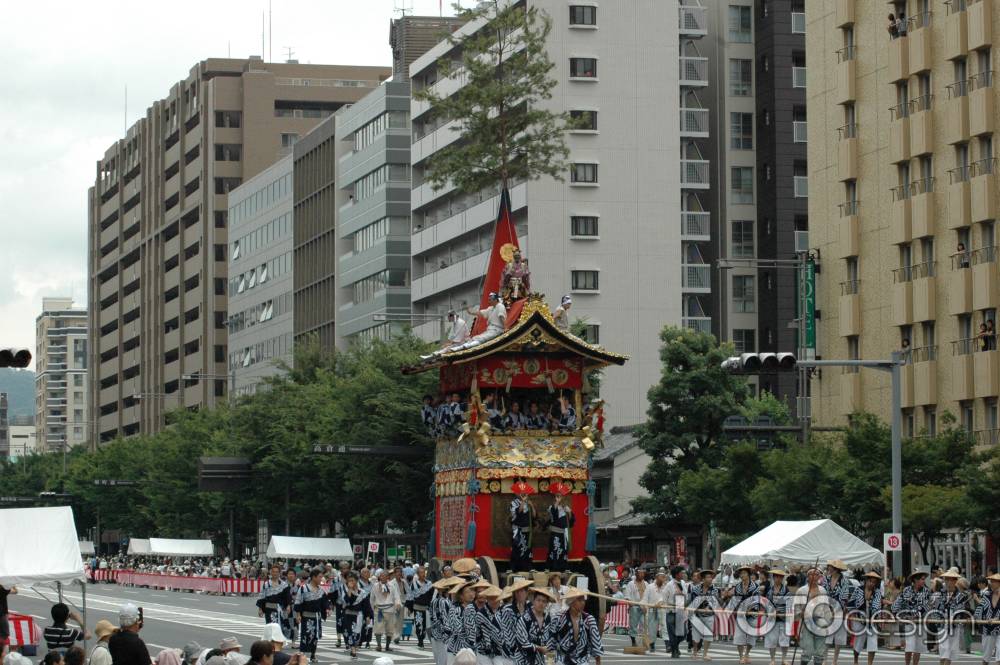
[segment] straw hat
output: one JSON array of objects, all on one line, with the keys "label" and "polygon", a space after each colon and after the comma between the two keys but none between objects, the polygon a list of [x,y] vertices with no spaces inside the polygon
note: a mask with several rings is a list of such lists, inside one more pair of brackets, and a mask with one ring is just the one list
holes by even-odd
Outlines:
[{"label": "straw hat", "polygon": [[581,597],[585,597],[588,595],[581,590],[575,587],[568,587],[566,592],[563,595],[563,599],[566,601],[571,601]]},{"label": "straw hat", "polygon": [[471,584],[471,588],[475,589],[477,591],[482,591],[492,586],[491,583],[483,579],[479,579],[481,580],[476,581]]},{"label": "straw hat", "polygon": [[989,581],[993,581],[1000,582],[1000,573],[995,573],[985,578]]},{"label": "straw hat", "polygon": [[918,571],[911,572],[907,579],[912,581],[920,577],[926,577],[930,574],[926,571]]},{"label": "straw hat", "polygon": [[558,600],[555,595],[546,589],[539,587],[535,587],[533,586],[529,588],[530,592],[536,595],[540,595],[546,598],[550,602],[557,602]]},{"label": "straw hat", "polygon": [[952,579],[956,580],[961,579],[962,576],[956,571],[952,570],[948,570],[948,571],[938,576],[942,579]]},{"label": "straw hat", "polygon": [[454,595],[459,593],[464,590],[464,589],[473,585],[473,582],[463,579],[459,579],[460,584],[455,584],[449,589],[448,589],[447,593]]},{"label": "straw hat", "polygon": [[875,579],[878,580],[882,580],[882,576],[878,572],[874,571],[869,571],[862,576],[865,578]]},{"label": "straw hat", "polygon": [[778,576],[785,577],[788,575],[787,571],[780,569],[772,569],[768,571],[769,574]]},{"label": "straw hat", "polygon": [[735,572],[738,573],[744,570],[748,571],[749,572],[753,572],[753,568],[749,565],[743,564],[745,565],[741,565],[735,569]]},{"label": "straw hat", "polygon": [[827,562],[827,565],[841,571],[847,571],[848,567],[842,560],[838,559],[832,559]]},{"label": "straw hat", "polygon": [[531,580],[518,580],[507,586],[507,590],[512,594],[517,591],[531,587],[535,583]]},{"label": "straw hat", "polygon": [[463,583],[463,579],[456,577],[451,577],[449,578],[443,578],[438,580],[432,584],[432,587],[437,590],[442,591],[454,585]]},{"label": "straw hat", "polygon": [[98,640],[100,640],[114,633],[116,629],[114,625],[109,621],[105,619],[102,619],[96,623],[94,632]]},{"label": "straw hat", "polygon": [[486,588],[482,589],[479,595],[480,595],[486,598],[501,598],[504,592],[500,588],[496,586],[491,584],[487,584]]},{"label": "straw hat", "polygon": [[460,558],[452,563],[452,569],[457,574],[465,574],[473,572],[477,565],[476,561],[471,558]]},{"label": "straw hat", "polygon": [[703,577],[707,575],[716,576],[718,573],[718,571],[714,569],[702,569],[696,572]]}]

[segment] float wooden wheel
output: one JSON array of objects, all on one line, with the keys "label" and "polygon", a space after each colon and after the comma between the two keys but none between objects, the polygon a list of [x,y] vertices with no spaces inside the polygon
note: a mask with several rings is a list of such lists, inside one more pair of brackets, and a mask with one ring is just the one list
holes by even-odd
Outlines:
[{"label": "float wooden wheel", "polygon": [[[604,574],[596,557],[592,555],[588,555],[580,561],[578,569],[580,573],[587,578],[588,582],[587,590],[593,593],[602,594],[607,594]],[[604,598],[591,596],[587,598],[586,611],[597,619],[599,629],[603,632],[608,603]]]},{"label": "float wooden wheel", "polygon": [[500,580],[495,562],[491,556],[482,556],[477,558],[477,562],[481,569],[483,579],[484,579],[494,585],[500,586]]}]

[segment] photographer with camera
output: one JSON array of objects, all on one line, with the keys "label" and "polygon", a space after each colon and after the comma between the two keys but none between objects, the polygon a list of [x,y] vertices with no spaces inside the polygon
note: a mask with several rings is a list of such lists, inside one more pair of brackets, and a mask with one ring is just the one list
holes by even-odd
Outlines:
[{"label": "photographer with camera", "polygon": [[150,665],[151,661],[148,649],[138,634],[143,625],[143,610],[130,603],[126,603],[119,608],[119,622],[120,630],[111,636],[108,643],[108,649],[110,653],[113,665]]}]

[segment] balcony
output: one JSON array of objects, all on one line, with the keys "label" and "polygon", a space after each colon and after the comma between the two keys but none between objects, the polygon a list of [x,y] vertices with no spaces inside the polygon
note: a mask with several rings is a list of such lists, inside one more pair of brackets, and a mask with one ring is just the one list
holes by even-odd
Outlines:
[{"label": "balcony", "polygon": [[706,333],[711,334],[712,330],[712,321],[710,317],[682,317],[682,327]]},{"label": "balcony", "polygon": [[976,358],[974,351],[976,348],[977,338],[957,340],[951,343],[953,355],[952,362],[952,399],[957,400],[973,399],[975,395],[975,371],[974,362]]},{"label": "balcony", "polygon": [[679,81],[680,85],[690,87],[707,87],[708,83],[708,58],[695,56],[681,56],[679,59]]},{"label": "balcony", "polygon": [[683,5],[678,7],[679,13],[678,29],[681,36],[690,38],[704,36],[708,34],[707,25],[707,15],[706,8],[701,6],[693,6]]},{"label": "balcony", "polygon": [[806,17],[804,12],[791,12],[791,34],[805,34],[806,30]]},{"label": "balcony", "polygon": [[841,283],[841,294],[839,308],[839,324],[838,328],[840,336],[850,336],[859,335],[861,330],[860,313],[860,296],[858,292],[859,281],[855,280]]},{"label": "balcony", "polygon": [[914,404],[920,406],[936,404],[937,400],[936,382],[937,370],[936,364],[938,348],[936,345],[920,347],[912,349],[911,356],[913,367],[914,388],[913,393]]},{"label": "balcony", "polygon": [[910,183],[906,183],[891,189],[893,201],[890,211],[889,234],[888,239],[891,244],[900,244],[909,243],[912,239],[912,212],[910,196]]},{"label": "balcony", "polygon": [[913,283],[913,321],[932,321],[936,319],[936,288],[935,261],[918,264],[913,266],[914,276]]},{"label": "balcony", "polygon": [[914,366],[907,361],[907,364],[903,365],[900,369],[901,397],[901,406],[904,408],[911,408],[915,406],[914,397]]},{"label": "balcony", "polygon": [[793,176],[793,195],[797,198],[808,198],[808,176]]},{"label": "balcony", "polygon": [[945,59],[952,60],[965,57],[968,50],[968,34],[966,16],[964,11],[950,11],[944,20],[945,35],[943,53]]},{"label": "balcony", "polygon": [[856,124],[842,126],[838,130],[839,137],[838,146],[838,179],[841,181],[852,180],[858,178],[858,149],[857,128]]},{"label": "balcony", "polygon": [[967,32],[968,36],[968,47],[969,51],[977,50],[991,46],[993,17],[992,4],[993,0],[981,0],[968,5],[966,13],[968,22]]},{"label": "balcony", "polygon": [[928,11],[909,17],[910,28],[906,39],[909,43],[908,55],[910,75],[914,75],[931,69],[932,45],[932,35],[931,24],[932,12]]},{"label": "balcony", "polygon": [[838,56],[837,74],[835,96],[834,100],[836,104],[844,104],[856,100],[856,61],[855,56],[856,47],[846,47],[837,52]]},{"label": "balcony", "polygon": [[933,176],[911,183],[911,230],[913,238],[920,238],[934,235],[935,210],[934,201],[934,186],[935,180]]},{"label": "balcony", "polygon": [[996,192],[995,175],[997,164],[996,158],[989,158],[973,163],[971,171],[972,176],[970,185],[971,215],[972,222],[981,222],[996,219]]},{"label": "balcony", "polygon": [[708,189],[710,185],[710,162],[707,160],[680,159],[681,173],[681,188],[698,189]]},{"label": "balcony", "polygon": [[838,250],[837,258],[845,258],[854,256],[858,256],[860,244],[860,222],[858,217],[855,215],[841,218],[836,222],[839,227],[839,241],[837,246]]},{"label": "balcony", "polygon": [[911,101],[911,109],[909,118],[910,130],[910,153],[912,157],[932,152],[934,143],[932,115],[931,110],[933,103],[933,95],[925,95]]},{"label": "balcony", "polygon": [[973,136],[994,132],[994,96],[992,88],[992,71],[985,71],[970,78],[969,105],[969,133]]},{"label": "balcony", "polygon": [[707,264],[682,264],[682,282],[681,286],[683,291],[699,293],[710,293],[711,287],[711,266]]},{"label": "balcony", "polygon": [[892,164],[909,161],[910,157],[910,139],[909,118],[904,114],[908,111],[904,111],[899,107],[894,107],[894,120],[890,122],[889,126],[890,130],[889,143],[889,159]]},{"label": "balcony", "polygon": [[706,242],[711,239],[710,234],[710,213],[697,211],[681,211],[681,240],[698,241]]},{"label": "balcony", "polygon": [[948,276],[947,292],[948,314],[953,315],[967,313],[973,311],[973,272],[970,267],[971,254],[967,251],[960,254],[956,254],[951,257],[952,269]]},{"label": "balcony", "polygon": [[798,143],[808,143],[807,125],[807,121],[793,121],[793,142]]},{"label": "balcony", "polygon": [[1000,269],[997,260],[997,247],[984,247],[971,252],[973,280],[972,293],[972,310],[996,309],[1000,303]]},{"label": "balcony", "polygon": [[980,398],[997,396],[1000,391],[1000,351],[994,350],[976,352],[974,356],[974,381],[975,397]]},{"label": "balcony", "polygon": [[909,77],[908,54],[908,37],[904,36],[888,41],[889,56],[888,75],[888,83],[894,83],[905,80]]},{"label": "balcony", "polygon": [[861,373],[856,371],[846,371],[840,375],[840,408],[842,415],[852,415],[859,412],[863,408],[861,386]]},{"label": "balcony", "polygon": [[964,227],[971,225],[971,196],[970,169],[967,165],[949,170],[950,184],[948,194],[948,214],[946,218],[947,228],[952,229]]},{"label": "balcony", "polygon": [[855,20],[855,0],[835,0],[836,4],[835,19],[835,27],[840,28],[854,24]]},{"label": "balcony", "polygon": [[709,135],[709,109],[703,108],[685,108],[683,106],[680,110],[680,136],[683,138],[707,138]]},{"label": "balcony", "polygon": [[806,88],[807,82],[807,67],[798,67],[792,66],[792,88]]},{"label": "balcony", "polygon": [[968,79],[952,83],[946,87],[950,96],[945,105],[946,112],[944,116],[946,120],[944,130],[944,138],[947,144],[953,144],[967,142],[970,137],[969,112]]},{"label": "balcony", "polygon": [[914,322],[913,311],[913,283],[911,279],[911,267],[893,269],[894,281],[892,292],[892,314],[891,325],[898,326],[910,325]]}]

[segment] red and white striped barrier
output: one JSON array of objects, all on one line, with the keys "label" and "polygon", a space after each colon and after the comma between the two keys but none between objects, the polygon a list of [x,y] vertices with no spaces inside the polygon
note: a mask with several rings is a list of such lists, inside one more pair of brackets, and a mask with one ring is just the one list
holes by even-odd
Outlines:
[{"label": "red and white striped barrier", "polygon": [[236,593],[259,594],[264,580],[257,579],[237,578],[222,578],[223,587],[224,593]]},{"label": "red and white striped barrier", "polygon": [[609,609],[605,617],[605,629],[629,628],[629,606],[623,603],[617,603]]},{"label": "red and white striped barrier", "polygon": [[187,590],[214,593],[224,593],[223,578],[213,578],[165,575],[150,573],[140,573],[132,571],[119,571],[117,578],[118,584],[173,590]]},{"label": "red and white striped barrier", "polygon": [[37,645],[41,642],[42,634],[41,629],[36,626],[31,616],[9,613],[8,620],[10,631],[9,646],[16,646]]},{"label": "red and white striped barrier", "polygon": [[734,635],[735,629],[735,613],[727,610],[722,610],[717,612],[716,619],[714,625],[714,633],[716,637],[723,636],[730,636]]},{"label": "red and white striped barrier", "polygon": [[88,568],[86,572],[89,579],[93,582],[114,582],[119,571],[108,569],[98,569],[96,570]]}]

